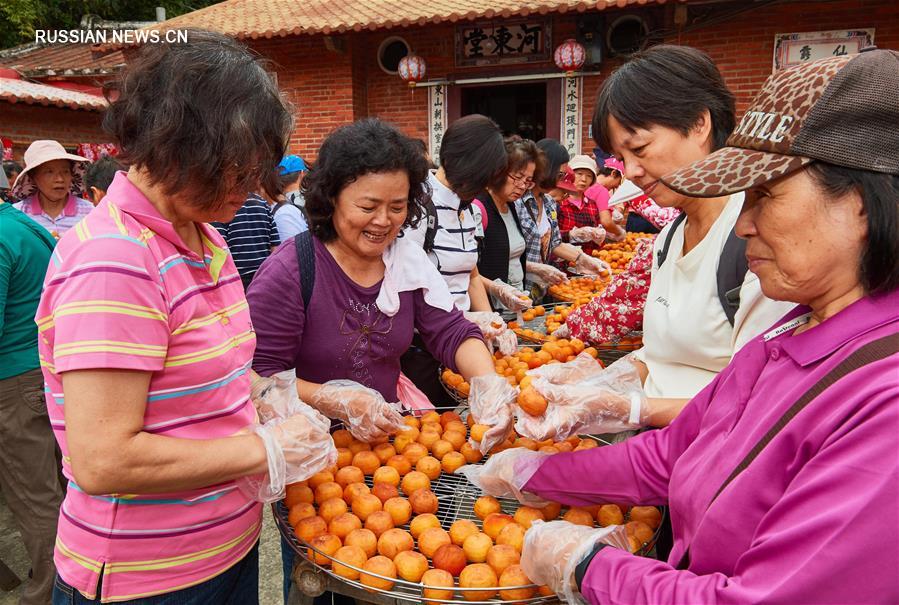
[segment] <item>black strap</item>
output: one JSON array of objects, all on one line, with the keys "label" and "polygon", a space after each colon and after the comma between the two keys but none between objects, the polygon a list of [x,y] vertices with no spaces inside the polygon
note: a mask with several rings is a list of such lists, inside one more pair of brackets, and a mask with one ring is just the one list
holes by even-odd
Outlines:
[{"label": "black strap", "polygon": [[718,298],[731,326],[735,325],[735,317],[740,305],[740,293],[748,268],[748,262],[745,255],[746,245],[746,240],[739,238],[733,228],[728,236],[719,259],[717,274],[717,286]]},{"label": "black strap", "polygon": [[426,229],[423,247],[426,253],[430,253],[433,249],[435,237],[437,233],[438,221],[437,211],[434,203],[429,195],[423,201],[423,205],[425,212]]},{"label": "black strap", "polygon": [[294,239],[300,279],[301,290],[301,294],[304,305],[304,309],[308,309],[314,287],[315,277],[315,260],[314,249],[311,231],[307,230],[298,234]]},{"label": "black strap", "polygon": [[[804,393],[765,434],[726,479],[716,492],[707,506],[707,510],[728,485],[745,470],[793,418],[829,387],[850,373],[867,365],[886,358],[899,352],[899,333],[893,333],[864,345],[852,353]],[[677,565],[676,569],[687,569],[690,562],[689,546]]]},{"label": "black strap", "polygon": [[661,267],[667,258],[672,239],[674,234],[679,227],[687,218],[685,212],[681,212],[679,216],[674,219],[667,234],[662,248],[657,253],[657,266]]}]

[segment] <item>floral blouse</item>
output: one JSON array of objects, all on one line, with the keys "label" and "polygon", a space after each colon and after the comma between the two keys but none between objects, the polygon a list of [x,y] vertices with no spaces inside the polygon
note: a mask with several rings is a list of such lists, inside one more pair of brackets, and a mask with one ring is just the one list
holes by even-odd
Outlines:
[{"label": "floral blouse", "polygon": [[661,229],[674,220],[681,212],[679,209],[671,207],[659,207],[650,197],[643,195],[626,203],[627,208],[631,211],[635,212],[647,220],[657,229]]},{"label": "floral blouse", "polygon": [[624,272],[614,276],[609,285],[601,295],[569,314],[566,324],[569,328],[571,337],[594,344],[617,340],[633,331],[642,330],[643,312],[650,283],[653,255],[653,238],[643,238],[637,246],[633,257]]}]

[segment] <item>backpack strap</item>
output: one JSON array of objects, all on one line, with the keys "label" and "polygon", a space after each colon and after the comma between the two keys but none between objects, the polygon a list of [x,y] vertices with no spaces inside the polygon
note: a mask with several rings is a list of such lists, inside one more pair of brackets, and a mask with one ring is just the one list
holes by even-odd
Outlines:
[{"label": "backpack strap", "polygon": [[[715,493],[705,510],[707,510],[728,485],[746,469],[791,420],[828,388],[850,373],[867,365],[899,353],[899,333],[893,333],[865,344],[848,356],[804,393],[763,436],[725,480]],[[675,569],[687,569],[690,562],[689,546]]]},{"label": "backpack strap", "polygon": [[735,322],[735,316],[740,305],[740,291],[748,269],[748,262],[745,255],[746,245],[746,240],[739,238],[733,228],[729,234],[719,260],[716,277],[718,297],[729,323],[733,326]]},{"label": "backpack strap", "polygon": [[304,309],[308,309],[314,287],[315,275],[315,260],[314,249],[311,231],[307,229],[297,235],[294,239],[300,279],[301,290],[301,294],[304,305]]},{"label": "backpack strap", "polygon": [[681,214],[673,221],[664,241],[663,246],[657,253],[657,266],[661,267],[668,255],[672,239],[675,232],[686,219],[686,212],[681,212]]},{"label": "backpack strap", "polygon": [[425,214],[426,225],[425,236],[423,244],[423,250],[427,253],[432,252],[438,228],[438,217],[436,207],[430,196],[427,196],[423,203]]}]

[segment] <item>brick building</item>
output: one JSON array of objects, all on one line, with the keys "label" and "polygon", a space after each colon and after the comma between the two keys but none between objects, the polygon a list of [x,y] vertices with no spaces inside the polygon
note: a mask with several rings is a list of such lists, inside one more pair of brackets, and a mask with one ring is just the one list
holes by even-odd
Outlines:
[{"label": "brick building", "polygon": [[[627,48],[646,38],[648,43],[665,42],[686,44],[706,50],[717,62],[738,99],[738,111],[742,112],[774,66],[775,47],[794,61],[840,52],[851,52],[871,36],[879,47],[899,49],[899,4],[894,0],[791,1],[741,0],[602,0],[584,3],[577,0],[491,0],[420,0],[411,3],[394,0],[313,0],[301,3],[286,3],[273,0],[229,0],[165,22],[161,28],[200,27],[235,36],[272,61],[279,85],[296,107],[296,126],[291,139],[291,151],[311,158],[325,135],[337,125],[371,115],[393,121],[410,135],[427,140],[434,149],[447,122],[467,113],[488,113],[506,130],[537,138],[544,136],[558,137],[571,149],[589,151],[593,146],[589,125],[597,90],[605,77],[620,63]],[[588,48],[588,63],[572,78],[566,78],[553,63],[552,51],[567,38],[577,38]],[[428,68],[424,83],[412,89],[390,70],[397,58],[409,51],[425,59]],[[777,34],[803,34],[792,39],[775,44]],[[521,41],[536,32],[539,41]],[[494,53],[498,42],[509,41],[501,50]],[[574,112],[569,100],[577,98]]]}]

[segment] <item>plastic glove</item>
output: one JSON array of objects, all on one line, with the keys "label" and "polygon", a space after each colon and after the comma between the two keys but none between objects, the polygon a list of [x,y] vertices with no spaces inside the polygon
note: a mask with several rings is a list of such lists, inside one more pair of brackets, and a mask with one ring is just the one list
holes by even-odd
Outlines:
[{"label": "plastic glove", "polygon": [[624,215],[616,208],[612,210],[612,221],[620,226],[624,226],[626,220]]},{"label": "plastic glove", "polygon": [[504,441],[511,431],[513,423],[512,405],[516,400],[518,393],[518,389],[512,386],[502,377],[495,374],[488,374],[471,378],[469,400],[470,412],[477,423],[487,425],[491,427],[485,434],[480,443],[472,442],[472,447],[476,447],[485,456],[495,446]]},{"label": "plastic glove", "polygon": [[295,387],[296,378],[294,369],[280,372],[269,377],[257,377],[253,382],[251,388],[251,399],[257,412],[259,422],[263,424],[275,418],[286,418],[295,413],[294,404],[306,405],[299,400]]},{"label": "plastic glove", "polygon": [[[551,335],[559,339],[570,339],[570,330],[567,324],[563,324],[551,333]],[[562,365],[560,364],[552,364],[555,365]]]},{"label": "plastic glove", "polygon": [[248,497],[256,501],[268,503],[278,501],[284,497],[286,485],[307,479],[316,473],[335,464],[337,459],[337,450],[329,433],[330,423],[329,419],[297,399],[291,407],[295,413],[286,418],[274,418],[261,425],[252,425],[251,430],[262,439],[267,455],[268,473],[243,477],[237,480],[238,487]]},{"label": "plastic glove", "polygon": [[[598,375],[606,370],[588,353],[582,352],[573,361],[555,364],[547,364],[525,372],[534,379],[543,378],[552,384],[563,385],[579,382]],[[553,332],[553,336],[567,326],[562,325],[557,331]]]},{"label": "plastic glove", "polygon": [[602,244],[606,237],[606,231],[602,226],[595,227],[585,226],[583,227],[574,227],[569,232],[569,239],[571,243],[583,243],[592,242],[598,245]]},{"label": "plastic glove", "polygon": [[[604,370],[580,378],[573,382],[565,380],[563,375],[538,376],[530,385],[546,398],[548,404],[545,412],[540,418],[521,414],[515,427],[520,434],[538,441],[549,439],[562,440],[574,434],[615,433],[638,428],[644,425],[648,418],[648,404],[637,369],[627,357],[616,362]],[[576,376],[577,369],[572,367],[571,374]]]},{"label": "plastic glove", "polygon": [[499,279],[495,279],[488,287],[489,293],[496,297],[509,311],[518,312],[532,307],[533,303],[527,293],[517,289]]},{"label": "plastic glove", "polygon": [[585,602],[577,587],[575,579],[575,569],[595,548],[599,542],[628,551],[628,543],[625,527],[620,525],[601,528],[593,528],[562,521],[543,522],[533,521],[525,536],[520,565],[527,577],[534,583],[546,585],[569,605],[579,605]]},{"label": "plastic glove", "polygon": [[567,281],[567,277],[564,272],[548,264],[532,262],[527,262],[526,267],[527,273],[531,274],[538,281],[546,285],[555,285]]},{"label": "plastic glove", "polygon": [[514,498],[523,504],[535,507],[547,506],[548,502],[532,494],[523,491],[523,488],[550,454],[543,452],[538,452],[520,447],[505,450],[493,455],[482,465],[466,465],[455,471],[464,476],[485,494],[497,497]]},{"label": "plastic glove", "polygon": [[330,418],[340,419],[355,438],[366,443],[371,443],[405,428],[400,411],[400,403],[390,404],[376,391],[351,380],[333,380],[325,383],[314,393],[310,401],[313,406]]},{"label": "plastic glove", "polygon": [[585,275],[589,275],[606,276],[611,275],[611,267],[606,262],[582,252],[578,256],[575,262],[574,268],[577,273]]},{"label": "plastic glove", "polygon": [[517,350],[517,337],[512,331],[508,329],[507,325],[500,315],[494,312],[484,312],[466,311],[463,314],[466,319],[476,324],[481,331],[492,353],[495,347],[504,355],[513,355]]},{"label": "plastic glove", "polygon": [[518,350],[518,338],[514,331],[507,329],[493,340],[493,343],[503,355],[509,356],[515,354]]}]

